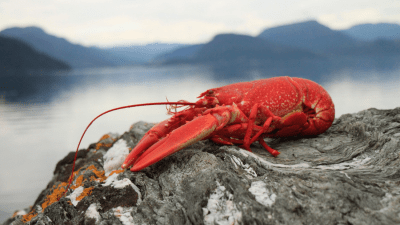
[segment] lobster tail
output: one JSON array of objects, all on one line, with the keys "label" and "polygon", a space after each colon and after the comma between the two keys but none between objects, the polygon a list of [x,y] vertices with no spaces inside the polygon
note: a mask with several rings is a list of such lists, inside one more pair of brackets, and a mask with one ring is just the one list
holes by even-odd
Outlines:
[{"label": "lobster tail", "polygon": [[324,89],[322,89],[324,93],[321,97],[320,101],[317,104],[315,108],[316,112],[315,128],[316,127],[317,128],[319,133],[322,133],[326,131],[332,124],[334,120],[335,116],[335,108],[332,99]]},{"label": "lobster tail", "polygon": [[318,84],[312,81],[304,79],[298,78],[292,78],[297,82],[301,88],[304,95],[303,104],[303,110],[308,116],[308,121],[309,125],[308,128],[303,130],[300,134],[305,136],[314,135],[320,134],[326,131],[332,124],[334,120],[335,116],[335,109],[334,104],[330,96],[324,88]]}]

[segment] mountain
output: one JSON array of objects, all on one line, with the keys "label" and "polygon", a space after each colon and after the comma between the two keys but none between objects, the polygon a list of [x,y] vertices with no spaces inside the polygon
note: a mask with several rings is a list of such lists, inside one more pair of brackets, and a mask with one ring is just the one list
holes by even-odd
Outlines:
[{"label": "mountain", "polygon": [[159,55],[153,60],[158,63],[166,63],[164,62],[172,63],[176,61],[187,60],[192,60],[195,55],[204,45],[205,44],[199,44],[195,45],[191,45],[179,48],[173,51],[163,54]]},{"label": "mountain", "polygon": [[0,69],[3,70],[40,70],[44,69],[53,70],[63,70],[68,69],[71,67],[65,63],[37,51],[27,44],[19,40],[11,38],[5,37],[0,36]]},{"label": "mountain", "polygon": [[115,56],[123,59],[126,64],[131,64],[146,63],[153,60],[155,58],[160,55],[162,55],[168,52],[174,51],[174,50],[179,48],[185,46],[184,44],[166,43],[150,43],[152,44],[142,45],[123,46],[119,46],[108,48],[102,48],[106,51]]},{"label": "mountain", "polygon": [[316,55],[307,51],[284,46],[277,46],[262,39],[255,37],[245,35],[233,34],[221,34],[214,37],[213,40],[203,46],[195,55],[195,59],[202,61],[213,61],[221,59],[228,60],[233,60],[242,58],[245,59],[278,60],[287,59],[315,58]]},{"label": "mountain", "polygon": [[343,33],[353,38],[365,41],[373,41],[378,39],[399,40],[400,40],[400,25],[398,24],[384,23],[378,23],[376,24],[363,24],[357,25],[345,30],[339,30]]},{"label": "mountain", "polygon": [[41,28],[35,27],[31,27],[21,28],[15,27],[6,29],[0,32],[1,36],[16,38],[30,45],[38,51],[46,54],[54,58],[64,61],[74,68],[114,66],[118,64],[121,60],[97,48],[93,47],[88,48],[81,45],[69,43],[66,39],[57,37],[46,33]]},{"label": "mountain", "polygon": [[343,55],[356,56],[366,56],[383,57],[400,56],[400,40],[377,39],[377,40],[369,42],[366,43],[361,46],[359,46],[347,49],[342,51]]},{"label": "mountain", "polygon": [[340,50],[360,45],[358,41],[348,36],[340,31],[336,31],[322,25],[315,20],[280,26],[267,29],[258,35],[258,37],[277,44],[310,50],[316,53],[332,54]]},{"label": "mountain", "polygon": [[330,74],[343,69],[351,69],[392,70],[400,68],[400,40],[385,40],[367,41],[357,40],[339,31],[333,30],[314,21],[308,21],[302,23],[298,23],[266,29],[257,37],[235,34],[221,34],[216,36],[208,43],[183,47],[157,57],[155,61],[164,64],[201,64],[209,66],[218,76],[230,78],[235,77],[239,78],[255,68],[263,74],[297,76],[311,78],[315,80],[319,79],[321,74]]},{"label": "mountain", "polygon": [[298,59],[307,59],[320,57],[315,54],[305,50],[292,48],[285,46],[277,46],[262,39],[246,35],[234,34],[220,34],[216,36],[209,42],[203,45],[196,45],[179,49],[174,52],[174,54],[170,53],[169,57],[163,61],[168,64],[171,60],[175,62],[202,63],[217,63],[221,62],[252,61],[256,60],[257,61],[263,60],[276,61]]}]

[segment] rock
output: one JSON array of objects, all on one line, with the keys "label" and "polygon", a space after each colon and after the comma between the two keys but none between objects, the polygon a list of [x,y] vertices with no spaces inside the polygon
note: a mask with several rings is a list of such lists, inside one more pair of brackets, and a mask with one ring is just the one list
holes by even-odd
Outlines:
[{"label": "rock", "polygon": [[[72,153],[58,163],[53,178],[39,196],[30,212],[24,216],[18,215],[8,220],[3,224],[186,224],[394,224],[400,224],[400,107],[392,110],[369,109],[355,114],[346,114],[337,119],[328,131],[316,137],[267,139],[267,143],[273,148],[282,152],[276,159],[256,143],[251,146],[253,153],[234,146],[220,146],[208,140],[198,142],[187,148],[178,152],[139,172],[115,170],[119,159],[115,155],[127,153],[153,124],[135,123],[129,131],[120,136],[114,135],[105,136],[97,143],[90,145],[88,150],[80,150],[73,185],[65,197],[61,197],[66,185],[72,165]],[[110,174],[106,176],[105,167],[109,168]]]}]

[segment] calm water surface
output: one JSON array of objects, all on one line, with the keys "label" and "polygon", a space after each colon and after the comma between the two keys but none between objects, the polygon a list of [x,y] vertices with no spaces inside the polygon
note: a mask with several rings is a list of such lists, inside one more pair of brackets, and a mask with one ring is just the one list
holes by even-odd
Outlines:
[{"label": "calm water surface", "polygon": [[[195,101],[197,96],[207,89],[241,81],[247,81],[270,77],[257,70],[249,70],[234,79],[219,79],[215,71],[197,67],[164,67],[158,68],[128,67],[124,68],[77,70],[64,73],[42,74],[31,74],[9,77],[0,77],[0,83],[3,87],[0,92],[0,141],[1,145],[0,170],[0,211],[10,213],[33,204],[40,191],[44,189],[51,177],[56,164],[61,159],[70,151],[74,151],[81,135],[87,125],[95,116],[109,109],[125,105],[149,102],[165,101],[167,96],[169,101],[182,100]],[[390,109],[400,106],[399,71],[384,72],[370,71],[348,71],[344,70],[322,76],[317,82],[326,88],[332,97],[336,107],[336,117],[346,113],[352,113],[369,108]],[[81,148],[85,148],[90,144],[99,140],[102,135],[111,132],[121,134],[129,129],[130,125],[140,120],[148,122],[158,122],[167,118],[165,106],[149,106],[113,112],[102,117],[93,124],[82,141]]]}]

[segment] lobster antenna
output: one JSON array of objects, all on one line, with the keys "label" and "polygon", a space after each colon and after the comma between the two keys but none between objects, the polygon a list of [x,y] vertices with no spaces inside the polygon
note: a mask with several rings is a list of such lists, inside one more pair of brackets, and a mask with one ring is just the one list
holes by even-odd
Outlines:
[{"label": "lobster antenna", "polygon": [[88,125],[82,135],[80,139],[76,150],[72,168],[71,177],[70,175],[69,183],[65,191],[61,197],[58,200],[66,194],[72,182],[73,178],[74,174],[73,176],[75,165],[75,163],[77,156],[79,148],[79,147],[84,136],[89,127],[90,127],[95,120],[107,113],[118,110],[127,108],[131,108],[141,106],[160,105],[196,105],[196,103],[184,102],[156,102],[154,103],[145,103],[141,104],[129,105],[111,109],[102,113],[93,119]]}]

